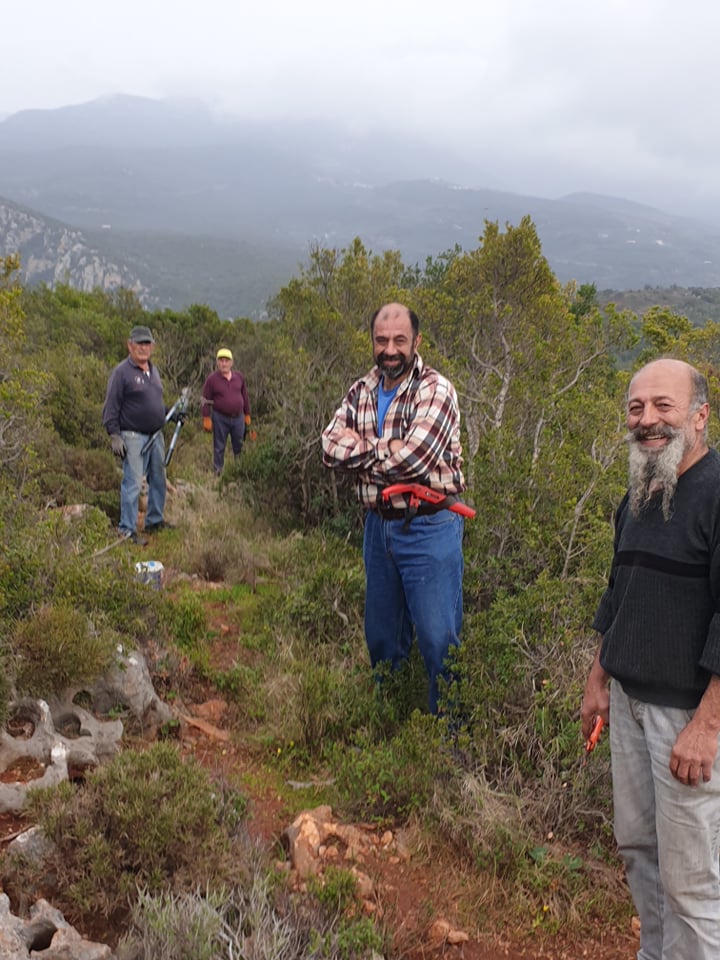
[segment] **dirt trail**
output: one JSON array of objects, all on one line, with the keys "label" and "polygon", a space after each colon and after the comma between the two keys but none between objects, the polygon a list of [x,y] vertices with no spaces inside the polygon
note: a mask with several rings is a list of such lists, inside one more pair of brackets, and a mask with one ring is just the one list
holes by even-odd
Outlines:
[{"label": "dirt trail", "polygon": [[[395,958],[406,960],[429,960],[442,957],[448,960],[581,960],[586,957],[595,960],[634,960],[639,942],[631,933],[571,943],[528,940],[506,929],[502,934],[488,934],[467,928],[457,916],[456,904],[461,886],[461,878],[453,876],[452,867],[425,862],[423,857],[414,857],[398,862],[379,853],[363,863],[362,868],[373,879],[380,909],[394,931]],[[281,834],[295,816],[286,809],[284,799],[267,786],[251,755],[229,741],[204,733],[200,728],[188,728],[183,738],[183,745],[209,772],[235,783],[242,782],[249,801],[249,829],[251,836],[265,844],[270,852],[279,844]],[[469,940],[454,945],[438,939],[434,925],[438,920],[447,922],[451,931],[467,933]]]},{"label": "dirt trail", "polygon": [[[583,960],[634,960],[640,943],[630,930],[569,943],[559,938],[551,942],[520,935],[508,928],[499,934],[470,929],[458,916],[457,904],[462,892],[462,879],[451,864],[428,863],[421,855],[398,863],[380,855],[363,864],[363,870],[372,877],[377,891],[378,907],[394,932],[394,957],[398,960],[434,960],[441,957],[451,960]],[[208,735],[197,727],[185,730],[184,746],[210,771],[235,783],[241,782],[249,801],[249,829],[252,836],[267,845],[269,852],[278,844],[283,830],[292,822],[295,814],[286,809],[285,802],[267,783],[267,779],[251,751],[243,751],[237,740]],[[235,661],[241,625],[230,622],[223,604],[215,604],[209,599],[206,610],[210,618],[210,628],[217,638],[210,655],[215,666],[225,670]],[[466,933],[469,940],[453,945],[433,937],[433,924],[438,920],[447,922],[451,930]],[[222,729],[222,715],[215,715],[211,705],[206,717]],[[207,688],[196,693],[210,701],[217,696],[217,691]]]}]

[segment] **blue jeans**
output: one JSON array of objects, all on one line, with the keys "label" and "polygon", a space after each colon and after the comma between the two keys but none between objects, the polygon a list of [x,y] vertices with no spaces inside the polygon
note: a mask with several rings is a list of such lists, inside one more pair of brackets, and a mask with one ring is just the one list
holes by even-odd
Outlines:
[{"label": "blue jeans", "polygon": [[245,427],[244,414],[237,417],[228,417],[214,410],[212,414],[213,436],[213,464],[215,473],[220,474],[223,470],[226,445],[228,436],[230,437],[233,454],[238,457],[242,449],[245,433]]},{"label": "blue jeans", "polygon": [[147,451],[143,454],[142,449],[149,440],[151,435],[130,431],[121,431],[126,448],[126,455],[123,461],[123,476],[121,484],[120,504],[121,508],[119,530],[123,533],[132,533],[136,531],[139,497],[141,490],[143,477],[147,477],[148,491],[148,504],[145,525],[157,524],[164,519],[164,509],[166,494],[165,446],[162,432],[158,433]]},{"label": "blue jeans", "polygon": [[464,566],[462,548],[464,522],[462,516],[446,510],[430,515],[416,516],[405,530],[405,520],[384,520],[377,512],[369,510],[365,520],[363,555],[366,576],[365,635],[372,665],[387,661],[396,670],[409,655],[414,631],[429,679],[429,708],[432,713],[438,713],[438,678],[447,676],[446,660],[451,646],[458,646],[463,612],[462,578]]},{"label": "blue jeans", "polygon": [[628,882],[642,924],[638,960],[718,960],[720,953],[720,756],[716,757],[711,780],[696,787],[685,786],[672,776],[669,769],[670,754],[677,736],[692,717],[692,711],[648,704],[627,697],[618,681],[611,682],[610,728],[614,805],[615,835],[625,865]]}]

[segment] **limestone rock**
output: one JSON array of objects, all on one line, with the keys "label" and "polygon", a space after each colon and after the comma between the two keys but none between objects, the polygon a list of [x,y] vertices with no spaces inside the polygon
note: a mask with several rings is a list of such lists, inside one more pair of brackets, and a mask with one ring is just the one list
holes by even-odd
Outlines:
[{"label": "limestone rock", "polygon": [[433,947],[441,946],[446,944],[451,945],[458,945],[469,941],[469,935],[465,932],[460,930],[454,929],[447,919],[442,918],[435,921],[428,930],[428,940]]},{"label": "limestone rock", "polygon": [[11,771],[21,760],[36,761],[37,771],[34,777],[4,778],[9,782],[0,783],[0,812],[18,812],[23,809],[29,788],[53,786],[63,780],[81,778],[88,769],[92,769],[118,752],[123,732],[123,724],[120,720],[100,719],[76,704],[75,700],[81,692],[90,697],[94,711],[99,715],[107,714],[117,707],[125,708],[144,732],[154,732],[158,726],[173,719],[173,712],[156,694],[144,656],[139,650],[127,654],[119,648],[116,665],[87,692],[82,688],[70,689],[49,701],[24,698],[11,706],[9,718],[4,730],[0,731],[0,772]]},{"label": "limestone rock", "polygon": [[154,728],[173,719],[173,713],[170,707],[161,701],[154,689],[145,658],[140,651],[134,650],[128,653],[120,648],[116,665],[96,682],[91,691],[94,707],[100,713],[106,713],[119,706],[126,707],[144,729]]},{"label": "limestone rock", "polygon": [[46,960],[114,960],[111,948],[107,945],[86,940],[71,926],[66,922],[62,914],[43,899],[38,900],[29,911],[29,918],[25,920],[11,914],[9,898],[3,892],[0,896],[0,960],[26,960],[41,956]]},{"label": "limestone rock", "polygon": [[5,729],[0,732],[0,771],[12,771],[22,761],[36,761],[38,775],[31,778],[18,776],[16,780],[0,783],[0,812],[19,812],[25,805],[28,790],[35,787],[49,787],[69,778],[69,770],[80,771],[97,766],[101,760],[117,752],[123,729],[120,721],[99,721],[86,711],[70,702],[54,704],[54,713],[47,701],[25,698],[12,705]]}]

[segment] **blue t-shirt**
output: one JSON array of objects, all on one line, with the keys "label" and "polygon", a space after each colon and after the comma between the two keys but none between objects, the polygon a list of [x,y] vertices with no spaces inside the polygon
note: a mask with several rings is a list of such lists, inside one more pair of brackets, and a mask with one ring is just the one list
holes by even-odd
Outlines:
[{"label": "blue t-shirt", "polygon": [[391,390],[387,392],[381,384],[378,389],[378,434],[382,437],[385,416],[389,407],[399,388],[400,384]]}]

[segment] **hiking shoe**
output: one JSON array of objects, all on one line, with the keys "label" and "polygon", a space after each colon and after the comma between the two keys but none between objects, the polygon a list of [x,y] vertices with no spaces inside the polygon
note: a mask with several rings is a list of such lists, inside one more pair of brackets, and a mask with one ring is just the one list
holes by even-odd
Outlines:
[{"label": "hiking shoe", "polygon": [[147,533],[154,533],[165,530],[174,530],[176,526],[164,520],[162,520],[154,524],[146,524],[143,530]]},{"label": "hiking shoe", "polygon": [[148,542],[146,538],[133,531],[120,530],[118,535],[120,539],[126,540],[138,546],[145,546]]}]

